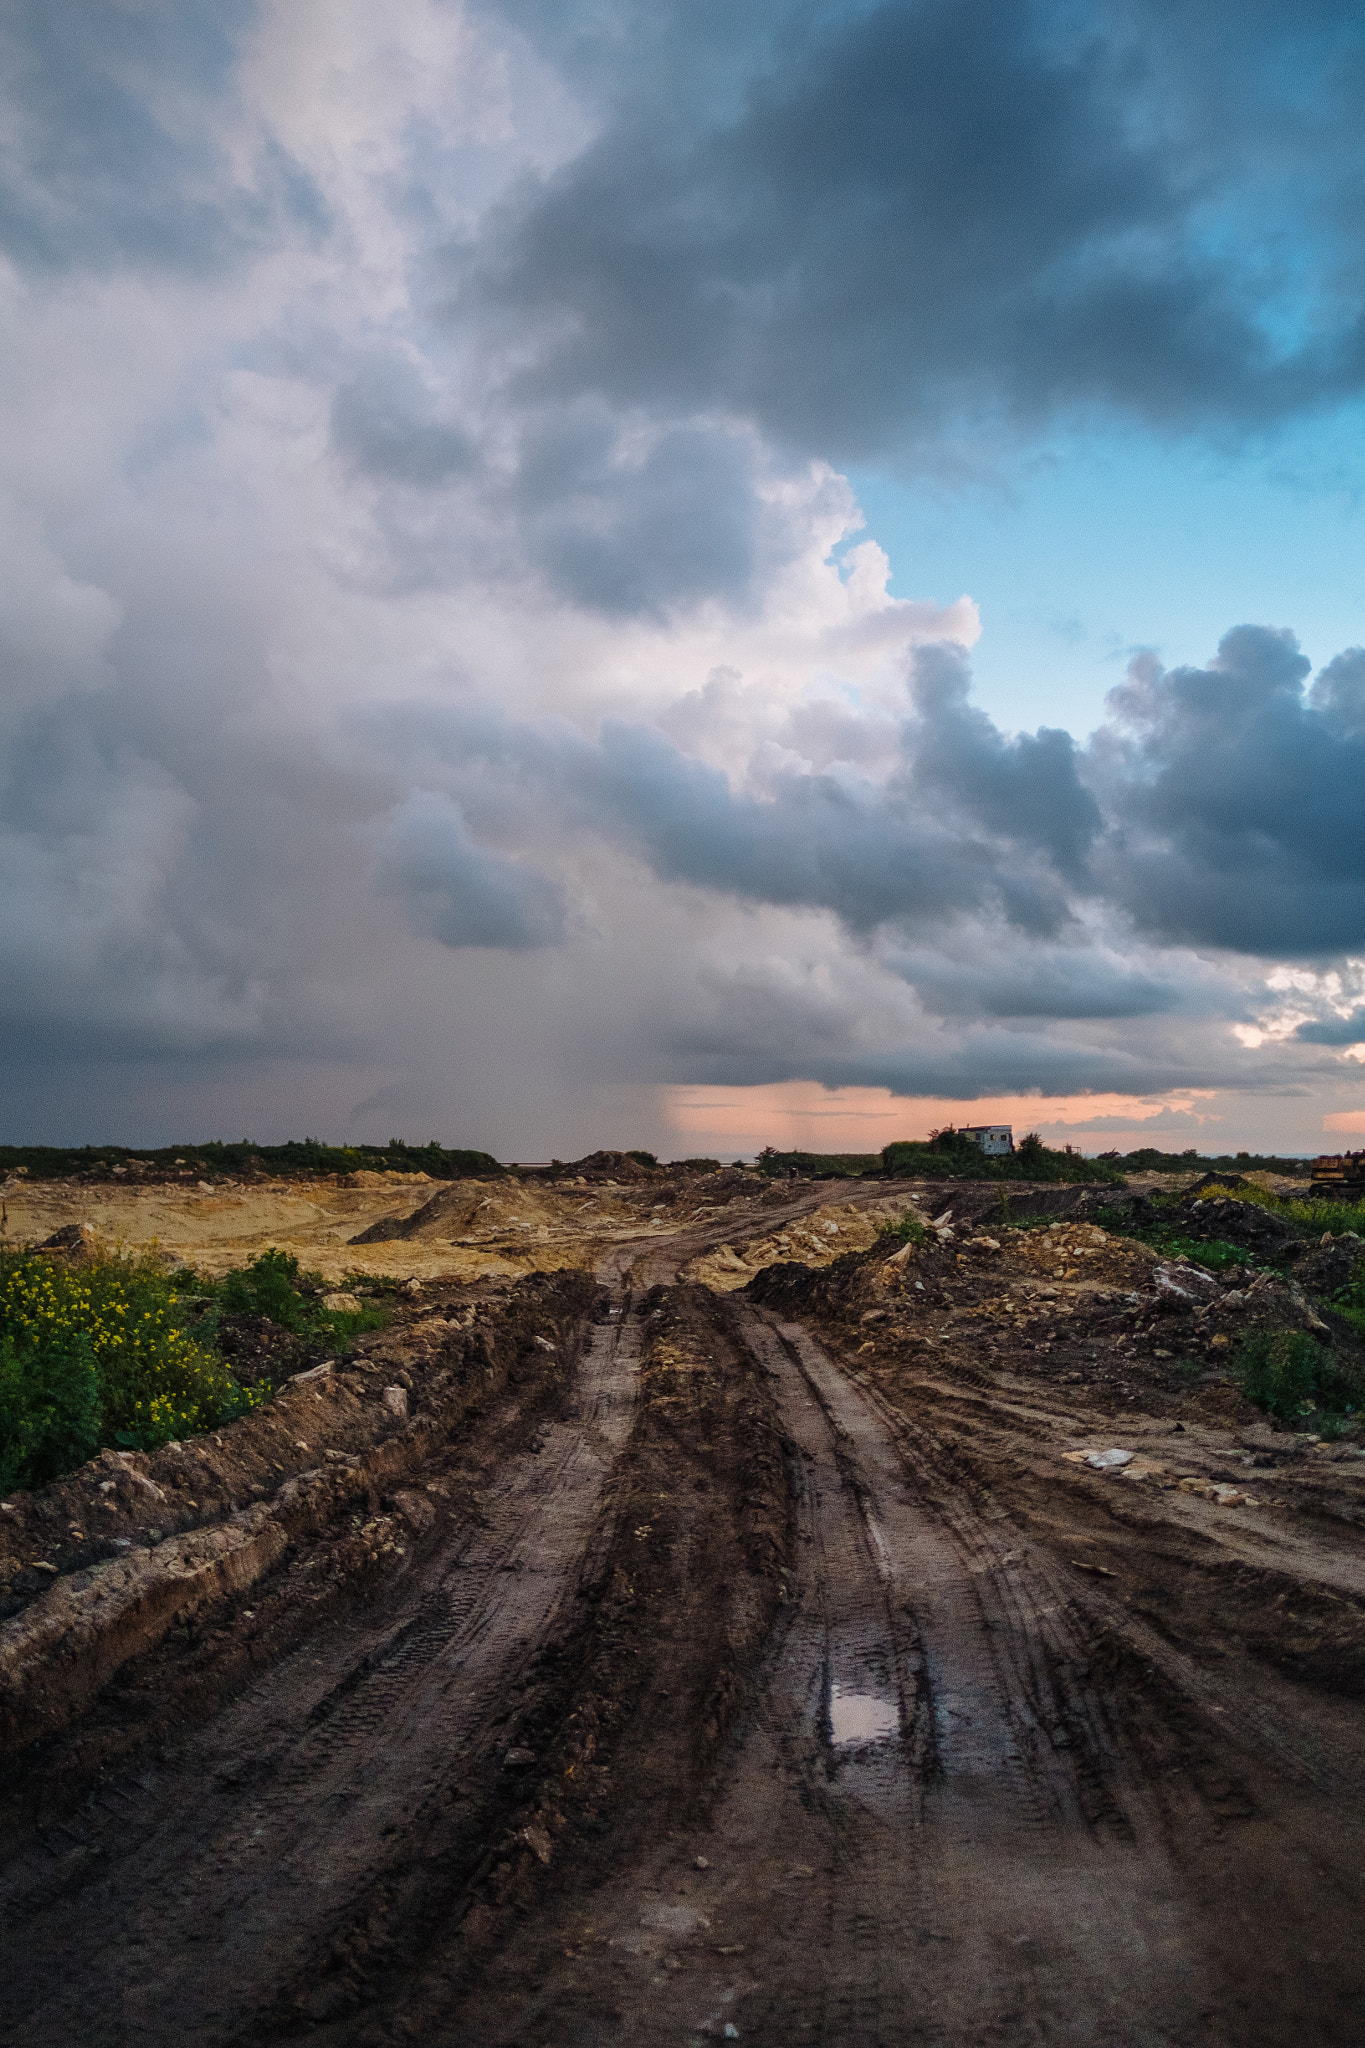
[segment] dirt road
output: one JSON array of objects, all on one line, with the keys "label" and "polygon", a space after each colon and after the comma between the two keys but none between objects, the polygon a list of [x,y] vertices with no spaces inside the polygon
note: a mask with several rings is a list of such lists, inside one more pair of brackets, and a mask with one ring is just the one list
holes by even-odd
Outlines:
[{"label": "dirt road", "polygon": [[[935,1298],[932,1352],[912,1368],[869,1342],[863,1305],[805,1315],[677,1282],[677,1271],[737,1229],[727,1216],[610,1250],[593,1319],[575,1342],[523,1334],[518,1355],[545,1363],[431,1449],[422,1468],[451,1511],[383,1567],[316,1606],[296,1598],[246,1683],[212,1683],[242,1624],[239,1602],[171,1729],[150,1705],[173,1680],[170,1643],[149,1643],[119,1699],[39,1745],[11,1773],[0,1816],[6,1957],[0,2025],[16,2044],[266,2043],[683,2044],[730,2037],[764,2044],[1271,2048],[1294,2036],[1343,2046],[1365,2037],[1359,1690],[1346,1672],[1365,1585],[1365,1541],[1345,1467],[1272,1531],[1195,1493],[1142,1490],[1057,1460],[1096,1419],[1076,1387],[1039,1386],[974,1340],[959,1364],[941,1350],[949,1310]],[[1300,1631],[1313,1604],[1332,1615],[1335,1664],[1275,1661],[1245,1623]],[[808,1187],[754,1218],[767,1233],[818,1206]],[[1154,1412],[1125,1426],[1184,1429],[1192,1459],[1213,1430]]]}]

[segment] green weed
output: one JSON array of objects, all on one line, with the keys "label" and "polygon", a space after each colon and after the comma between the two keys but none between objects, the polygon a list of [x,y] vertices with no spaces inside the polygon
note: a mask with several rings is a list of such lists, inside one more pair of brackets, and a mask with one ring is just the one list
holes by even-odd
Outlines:
[{"label": "green weed", "polygon": [[183,1293],[152,1262],[110,1257],[72,1269],[32,1252],[0,1253],[0,1491],[41,1484],[89,1458],[102,1444],[149,1449],[169,1440],[219,1426],[261,1402],[263,1395],[239,1385],[221,1359],[188,1328],[190,1313]]},{"label": "green weed", "polygon": [[878,1237],[892,1239],[902,1244],[924,1242],[928,1233],[923,1220],[914,1210],[907,1210],[900,1218],[887,1220],[878,1225]]},{"label": "green weed", "polygon": [[[1365,1389],[1330,1350],[1302,1331],[1266,1329],[1252,1332],[1242,1339],[1234,1356],[1233,1372],[1247,1398],[1281,1420],[1292,1421],[1313,1417],[1319,1430],[1333,1418],[1344,1418],[1357,1412]],[[1346,1426],[1344,1420],[1330,1422],[1338,1434]]]},{"label": "green weed", "polygon": [[327,1310],[318,1298],[326,1285],[318,1274],[301,1272],[297,1256],[271,1247],[249,1262],[247,1266],[230,1272],[219,1285],[217,1296],[218,1317],[258,1316],[267,1318],[281,1328],[303,1337],[316,1337],[342,1346],[359,1333],[384,1327],[391,1318],[390,1311],[376,1303],[353,1310]]}]

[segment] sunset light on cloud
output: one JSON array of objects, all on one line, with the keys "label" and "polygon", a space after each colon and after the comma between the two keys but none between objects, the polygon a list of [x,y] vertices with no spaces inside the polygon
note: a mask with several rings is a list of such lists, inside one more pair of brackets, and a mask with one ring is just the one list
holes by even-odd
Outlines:
[{"label": "sunset light on cloud", "polygon": [[1176,1150],[1175,1138],[1188,1132],[1190,1144],[1209,1143],[1210,1133],[1199,1128],[1211,1121],[1215,1090],[1193,1091],[1162,1100],[1143,1100],[1111,1094],[1050,1098],[1006,1096],[968,1100],[904,1100],[881,1088],[825,1091],[810,1083],[781,1083],[744,1089],[670,1089],[666,1109],[669,1126],[699,1150],[751,1152],[766,1142],[780,1149],[871,1153],[902,1139],[924,1139],[931,1129],[950,1124],[1009,1123],[1019,1133],[1035,1128],[1053,1145],[1073,1143],[1088,1151],[1113,1147],[1128,1149],[1154,1141]]},{"label": "sunset light on cloud", "polygon": [[1365,584],[1362,580],[1359,9],[1185,11],[1129,0],[1078,9],[953,0],[887,5],[549,6],[535,0],[22,5],[0,21],[5,141],[0,158],[0,1004],[8,1139],[155,1141],[202,1128],[448,1140],[511,1157],[572,1156],[600,1142],[750,1153],[766,1142],[869,1149],[940,1122],[999,1119],[1096,1152],[1145,1142],[1310,1151],[1365,1117]]}]

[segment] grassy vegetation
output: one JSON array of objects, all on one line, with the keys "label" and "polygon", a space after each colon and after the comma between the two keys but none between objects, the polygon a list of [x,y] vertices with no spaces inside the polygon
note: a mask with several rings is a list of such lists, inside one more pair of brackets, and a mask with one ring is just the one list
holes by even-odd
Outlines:
[{"label": "grassy vegetation", "polygon": [[[216,1312],[209,1321],[210,1329],[224,1317],[263,1316],[291,1334],[317,1338],[341,1350],[356,1334],[386,1326],[391,1312],[377,1303],[367,1303],[355,1310],[328,1310],[322,1306],[321,1296],[326,1284],[315,1274],[301,1272],[296,1256],[272,1248],[257,1256],[246,1267],[232,1270],[219,1284],[203,1283]],[[376,1284],[367,1277],[362,1283],[372,1290]]]},{"label": "grassy vegetation", "polygon": [[1262,1207],[1302,1227],[1304,1235],[1319,1235],[1327,1231],[1337,1236],[1351,1231],[1365,1238],[1365,1203],[1315,1197],[1281,1196],[1252,1184],[1245,1187],[1233,1188],[1215,1183],[1199,1191],[1202,1198],[1230,1197]]},{"label": "grassy vegetation", "polygon": [[1303,1331],[1259,1330],[1244,1337],[1235,1354],[1234,1372],[1246,1397],[1283,1421],[1312,1420],[1319,1435],[1337,1437],[1350,1427],[1365,1395],[1360,1376],[1335,1353]]},{"label": "grassy vegetation", "polygon": [[443,1148],[436,1140],[421,1148],[393,1138],[387,1146],[333,1146],[310,1138],[265,1147],[245,1139],[231,1143],[219,1140],[157,1148],[0,1146],[0,1170],[11,1173],[20,1168],[36,1179],[65,1179],[77,1175],[103,1175],[118,1166],[175,1173],[183,1169],[238,1178],[260,1175],[283,1177],[350,1173],[358,1170],[424,1172],[434,1179],[485,1178],[504,1176],[505,1168],[484,1151]]},{"label": "grassy vegetation", "polygon": [[802,1151],[781,1151],[768,1147],[759,1153],[756,1164],[760,1172],[775,1177],[794,1172],[804,1178],[819,1179],[853,1178],[882,1171],[881,1154],[847,1154],[825,1155]]},{"label": "grassy vegetation", "polygon": [[1097,1155],[1102,1162],[1124,1172],[1157,1172],[1180,1173],[1221,1171],[1243,1174],[1255,1171],[1263,1171],[1286,1177],[1295,1176],[1307,1177],[1311,1171],[1311,1159],[1294,1156],[1259,1155],[1244,1151],[1233,1155],[1204,1155],[1193,1149],[1180,1153],[1169,1153],[1156,1148],[1142,1148],[1125,1154],[1113,1151]]},{"label": "grassy vegetation", "polygon": [[914,1210],[907,1210],[899,1219],[888,1220],[878,1225],[878,1236],[891,1239],[901,1243],[922,1243],[929,1233],[923,1220]]},{"label": "grassy vegetation", "polygon": [[320,1301],[323,1282],[301,1272],[293,1255],[271,1250],[216,1283],[184,1271],[168,1277],[153,1260],[110,1255],[74,1267],[33,1250],[0,1251],[0,1493],[42,1485],[83,1463],[104,1446],[147,1450],[221,1426],[264,1402],[269,1390],[239,1383],[216,1343],[224,1319],[265,1316],[278,1328],[338,1350],[361,1331],[383,1326],[390,1312],[376,1302],[352,1311],[327,1311]]},{"label": "grassy vegetation", "polygon": [[238,1384],[220,1357],[189,1328],[191,1313],[183,1293],[150,1263],[111,1257],[71,1271],[35,1252],[0,1253],[0,1491],[41,1484],[81,1463],[106,1444],[143,1449],[215,1427],[258,1404],[264,1396]]},{"label": "grassy vegetation", "polygon": [[897,1142],[885,1147],[879,1158],[881,1170],[898,1177],[948,1178],[999,1181],[1119,1183],[1122,1177],[1107,1166],[1069,1150],[1057,1151],[1043,1145],[1036,1133],[1027,1134],[1013,1153],[991,1156],[982,1153],[971,1138],[951,1127],[932,1135],[927,1142]]}]

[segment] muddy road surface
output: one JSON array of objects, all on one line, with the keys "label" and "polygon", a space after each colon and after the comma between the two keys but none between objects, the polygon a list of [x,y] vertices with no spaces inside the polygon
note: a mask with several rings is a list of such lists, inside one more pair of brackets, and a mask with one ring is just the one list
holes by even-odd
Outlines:
[{"label": "muddy road surface", "polygon": [[[361,1370],[317,1408],[307,1455],[332,1431],[329,1504],[287,1523],[288,1544],[253,1581],[145,1628],[81,1711],[49,1718],[10,1758],[0,1794],[1,2029],[16,2044],[379,2044],[818,2043],[827,2048],[1029,2048],[1054,2042],[1142,2048],[1263,2048],[1365,2039],[1361,1702],[1365,1694],[1365,1461],[1273,1433],[1210,1370],[1199,1383],[1171,1362],[1181,1306],[1147,1253],[1111,1239],[1092,1278],[1064,1232],[864,1247],[819,1272],[793,1261],[730,1293],[680,1277],[744,1238],[736,1206],[608,1250],[595,1279],[561,1274],[479,1303],[458,1289],[438,1330],[375,1341],[412,1401],[402,1425],[373,1422]],[[820,1210],[828,1191],[796,1186],[754,1208],[750,1235],[767,1243]],[[1106,1318],[1111,1353],[1080,1339],[1084,1317]],[[1217,1360],[1216,1312],[1202,1305],[1199,1339]]]}]

